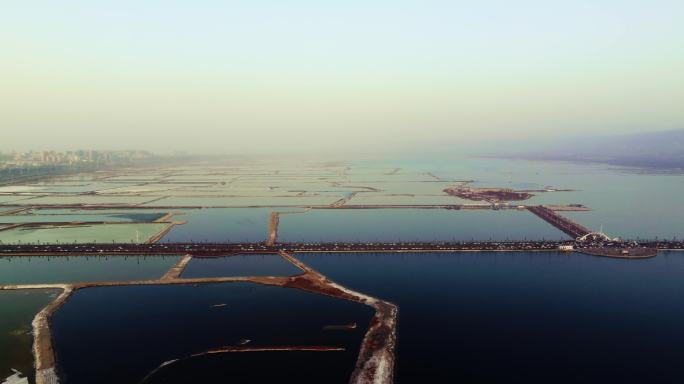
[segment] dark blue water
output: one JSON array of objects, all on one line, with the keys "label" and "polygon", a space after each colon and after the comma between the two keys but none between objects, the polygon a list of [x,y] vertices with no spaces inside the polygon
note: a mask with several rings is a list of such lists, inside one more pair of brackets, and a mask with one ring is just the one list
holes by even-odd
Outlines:
[{"label": "dark blue water", "polygon": [[480,383],[518,382],[533,383],[563,382],[572,383],[638,382],[659,383],[680,382],[684,372],[681,362],[684,357],[684,253],[668,253],[649,260],[618,260],[574,254],[520,253],[401,254],[297,254],[301,259],[333,279],[352,288],[393,301],[399,305],[398,354],[397,383],[447,382]]},{"label": "dark blue water", "polygon": [[[314,345],[343,346],[347,351],[335,352],[337,367],[345,368],[329,374],[338,379],[331,382],[347,382],[355,363],[361,341],[373,312],[372,308],[355,303],[287,288],[271,287],[248,283],[227,283],[202,285],[137,286],[90,288],[77,291],[52,318],[55,349],[64,383],[118,383],[138,383],[148,374],[164,362],[228,345],[236,345],[243,339],[251,339],[250,346]],[[251,362],[239,360],[224,369],[265,369],[257,354]],[[323,327],[333,324],[345,324],[357,321],[359,328],[353,332],[325,331]],[[299,355],[282,353],[281,360],[297,362]],[[211,381],[228,382],[222,371],[215,373],[223,379]],[[313,370],[327,370],[326,366],[312,366]]]},{"label": "dark blue water", "polygon": [[164,367],[146,379],[143,384],[178,384],[201,383],[306,383],[312,384],[331,383],[347,383],[349,378],[340,373],[349,370],[347,359],[340,358],[340,352],[318,352],[296,351],[289,352],[228,353],[202,356],[179,361]]},{"label": "dark blue water", "polygon": [[182,278],[198,278],[211,277],[234,276],[289,276],[303,273],[303,271],[276,254],[256,254],[252,255],[238,255],[215,258],[193,258],[188,264],[182,274]]}]

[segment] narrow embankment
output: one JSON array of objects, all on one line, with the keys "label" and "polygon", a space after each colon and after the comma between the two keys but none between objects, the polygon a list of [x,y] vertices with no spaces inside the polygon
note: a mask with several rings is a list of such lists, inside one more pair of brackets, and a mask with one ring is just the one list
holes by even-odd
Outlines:
[{"label": "narrow embankment", "polygon": [[526,206],[527,209],[534,214],[568,235],[569,236],[574,239],[584,236],[592,232],[591,230],[575,222],[544,206]]}]

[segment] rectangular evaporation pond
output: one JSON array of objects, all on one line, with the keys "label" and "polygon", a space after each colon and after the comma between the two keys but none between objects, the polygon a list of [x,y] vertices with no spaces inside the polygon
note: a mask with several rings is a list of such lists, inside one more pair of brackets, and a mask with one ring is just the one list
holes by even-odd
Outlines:
[{"label": "rectangular evaporation pond", "polygon": [[497,241],[512,240],[550,240],[567,239],[566,235],[527,211],[507,210],[459,210],[425,209],[315,209],[303,214],[280,216],[278,240],[282,242],[316,242],[320,241],[327,242],[338,241],[342,242],[405,241],[448,241],[493,240]]},{"label": "rectangular evaporation pond", "polygon": [[31,199],[14,202],[12,204],[33,205],[70,205],[75,204],[100,205],[132,205],[141,204],[160,197],[158,196],[118,196],[114,195],[110,196],[102,195],[79,195],[77,196],[42,196]]},{"label": "rectangular evaporation pond", "polygon": [[346,205],[431,205],[452,205],[471,204],[474,202],[447,195],[385,195],[373,193],[361,193],[353,197]]},{"label": "rectangular evaporation pond", "polygon": [[151,202],[143,205],[157,207],[155,206],[171,207],[175,206],[208,207],[225,207],[272,206],[295,206],[318,205],[327,205],[332,203],[340,198],[336,196],[315,196],[293,197],[285,197],[276,196],[272,197],[200,197],[196,198],[188,197],[169,197],[162,200]]},{"label": "rectangular evaporation pond", "polygon": [[267,208],[236,208],[232,209],[218,208],[196,209],[186,210],[184,214],[176,217],[174,219],[186,221],[186,224],[176,226],[161,240],[165,242],[203,242],[207,241],[218,242],[263,242],[267,239],[270,213],[277,209]]},{"label": "rectangular evaporation pond", "polygon": [[12,369],[16,369],[29,378],[30,382],[34,382],[34,370],[33,366],[31,324],[34,317],[39,311],[53,300],[62,291],[58,290],[38,290],[22,290],[0,291],[0,381],[4,382],[4,379],[13,375]]},{"label": "rectangular evaporation pond", "polygon": [[0,195],[0,204],[7,204],[11,205],[22,204],[18,202],[28,199],[34,196],[29,196],[9,195]]},{"label": "rectangular evaporation pond", "polygon": [[90,214],[75,215],[65,214],[43,215],[38,214],[30,215],[14,215],[0,216],[0,224],[9,223],[38,223],[61,222],[152,222],[158,219],[164,215],[163,213],[118,213],[104,214],[88,213]]},{"label": "rectangular evaporation pond", "polygon": [[0,231],[0,242],[5,244],[50,243],[110,243],[115,242],[119,243],[144,242],[165,229],[168,224],[162,223],[125,223],[121,224],[104,224],[61,226],[18,227],[6,230]]},{"label": "rectangular evaporation pond", "polygon": [[236,255],[213,258],[193,258],[186,267],[182,275],[183,278],[196,278],[213,277],[236,276],[290,276],[300,274],[304,272],[277,254],[250,254],[248,255]]},{"label": "rectangular evaporation pond", "polygon": [[[403,182],[383,182],[381,181],[365,182],[346,181],[342,184],[349,185],[373,187],[383,191],[376,194],[417,194],[430,195],[446,195],[443,190],[455,184],[451,182],[438,182],[434,181],[426,182],[411,182],[407,181]],[[377,193],[369,193],[368,196],[372,196]]]},{"label": "rectangular evaporation pond", "polygon": [[[235,282],[237,283],[187,285],[148,285],[113,287],[99,287],[77,290],[52,317],[52,332],[61,372],[72,384],[87,383],[139,383],[147,375],[166,361],[182,358],[211,349],[239,344],[249,339],[247,346],[319,345],[344,347],[344,351],[330,352],[345,363],[346,369],[340,373],[341,382],[346,382],[353,371],[361,340],[375,310],[362,304],[294,289]],[[357,329],[349,332],[333,332],[324,330],[325,325],[357,323]],[[299,355],[283,353],[282,359],[297,359]],[[263,365],[257,360],[252,370],[263,369]],[[230,377],[230,369],[226,369],[224,377]],[[107,346],[102,348],[90,348],[94,345]]]},{"label": "rectangular evaporation pond", "polygon": [[111,181],[127,181],[131,180],[136,182],[145,181],[154,181],[162,178],[162,174],[151,173],[153,174],[143,174],[139,175],[133,174],[125,174],[123,175],[110,177],[104,180]]},{"label": "rectangular evaporation pond", "polygon": [[74,283],[79,282],[136,280],[157,279],[164,275],[179,260],[179,256],[120,256],[99,255],[95,256],[78,256],[74,257],[62,256],[46,256],[30,257],[26,256],[10,257],[0,257],[0,284]]}]

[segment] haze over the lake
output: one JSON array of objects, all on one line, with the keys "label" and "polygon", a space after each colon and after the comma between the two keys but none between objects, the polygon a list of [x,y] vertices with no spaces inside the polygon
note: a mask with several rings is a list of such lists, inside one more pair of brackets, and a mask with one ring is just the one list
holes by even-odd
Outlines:
[{"label": "haze over the lake", "polygon": [[274,148],[292,150],[388,147],[485,140],[495,137],[554,137],[589,134],[607,135],[684,128],[684,4],[681,0],[465,1],[179,1],[65,1],[7,0],[0,7],[0,112],[1,150],[93,148],[210,151],[261,151]]}]

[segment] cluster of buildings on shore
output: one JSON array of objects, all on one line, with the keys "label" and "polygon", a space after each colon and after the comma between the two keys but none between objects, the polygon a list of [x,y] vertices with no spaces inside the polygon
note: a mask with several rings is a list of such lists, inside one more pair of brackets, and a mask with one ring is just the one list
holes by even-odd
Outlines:
[{"label": "cluster of buildings on shore", "polygon": [[34,166],[59,165],[74,165],[91,163],[92,164],[104,164],[108,163],[133,161],[147,159],[153,156],[150,152],[138,150],[77,150],[64,152],[50,151],[43,151],[13,152],[9,154],[0,154],[0,168],[30,167]]}]

